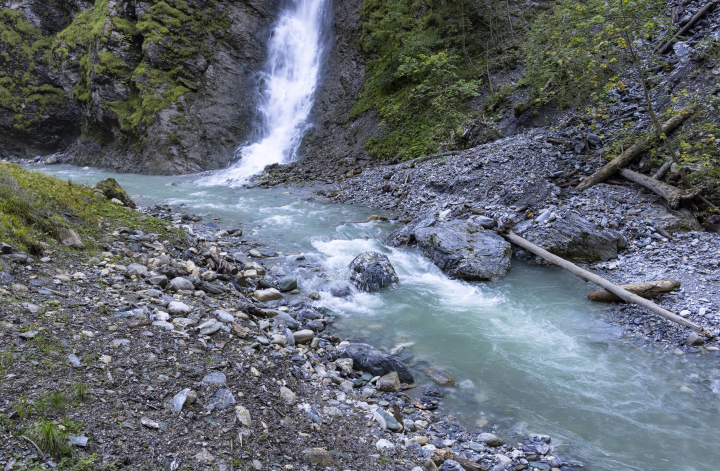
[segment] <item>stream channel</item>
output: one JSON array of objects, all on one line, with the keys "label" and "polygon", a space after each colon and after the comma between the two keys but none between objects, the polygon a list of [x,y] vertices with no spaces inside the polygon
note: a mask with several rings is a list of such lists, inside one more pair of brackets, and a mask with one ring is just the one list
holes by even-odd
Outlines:
[{"label": "stream channel", "polygon": [[[587,470],[628,470],[695,471],[720,469],[720,373],[715,356],[681,357],[637,347],[622,339],[620,329],[604,322],[605,305],[593,304],[584,298],[594,287],[561,270],[531,266],[515,260],[507,277],[493,283],[469,283],[448,279],[415,249],[389,249],[381,243],[395,225],[380,221],[366,222],[371,214],[383,214],[366,208],[310,201],[308,189],[254,189],[197,185],[198,176],[148,176],[121,174],[64,165],[38,168],[43,171],[78,183],[93,184],[106,177],[113,177],[143,204],[165,204],[188,213],[205,215],[204,222],[217,218],[223,227],[241,226],[245,239],[256,240],[280,252],[301,252],[307,260],[297,261],[297,254],[262,260],[267,266],[278,264],[298,276],[303,294],[319,289],[333,279],[345,279],[349,262],[362,251],[376,250],[387,254],[399,275],[400,287],[374,294],[357,293],[346,299],[333,298],[326,292],[318,303],[338,313],[335,326],[341,338],[366,342],[388,350],[403,345],[401,355],[412,356],[413,374],[422,387],[407,392],[418,397],[425,386],[432,386],[421,369],[428,366],[443,369],[455,379],[456,386],[444,389],[443,405],[451,416],[472,431],[485,421],[499,426],[498,434],[511,442],[520,441],[514,434],[540,433],[551,435],[558,456],[582,460]],[[325,272],[312,272],[300,265],[321,265]]]}]

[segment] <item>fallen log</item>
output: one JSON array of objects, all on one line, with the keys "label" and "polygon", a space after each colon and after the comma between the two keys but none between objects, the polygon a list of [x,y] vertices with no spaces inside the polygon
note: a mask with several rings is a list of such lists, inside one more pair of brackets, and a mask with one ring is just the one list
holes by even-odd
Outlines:
[{"label": "fallen log", "polygon": [[682,190],[658,180],[631,170],[623,169],[619,173],[625,178],[639,184],[647,188],[667,200],[668,204],[672,209],[676,209],[680,204],[681,201],[691,199],[695,197],[699,194],[699,189]]},{"label": "fallen log", "polygon": [[665,309],[650,301],[628,291],[614,284],[595,274],[583,269],[572,263],[562,258],[555,255],[517,235],[512,231],[504,233],[500,233],[506,240],[540,257],[549,262],[567,270],[584,280],[592,282],[614,294],[626,302],[637,304],[664,318],[688,328],[706,337],[714,337],[711,333],[699,326]]},{"label": "fallen log", "polygon": [[[619,286],[629,292],[648,299],[667,293],[679,288],[681,285],[680,281],[665,279],[655,281],[624,284]],[[594,291],[588,294],[587,298],[592,301],[599,302],[605,302],[607,303],[624,301],[620,297],[604,289],[602,290]]]},{"label": "fallen log", "polygon": [[714,0],[709,2],[696,13],[687,24],[676,33],[672,38],[659,48],[654,51],[660,54],[665,54],[674,43],[678,37],[683,36],[685,34],[716,4],[718,0]]},{"label": "fallen log", "polygon": [[660,133],[656,131],[652,133],[647,137],[638,141],[592,175],[581,182],[577,189],[582,191],[591,187],[607,179],[621,168],[626,166],[645,149],[645,147],[656,139],[662,134],[666,135],[671,133],[687,120],[696,110],[698,106],[693,106],[670,119],[662,125]]},{"label": "fallen log", "polygon": [[653,178],[656,180],[663,180],[668,171],[671,169],[672,164],[672,160],[668,160],[660,167],[656,173]]}]

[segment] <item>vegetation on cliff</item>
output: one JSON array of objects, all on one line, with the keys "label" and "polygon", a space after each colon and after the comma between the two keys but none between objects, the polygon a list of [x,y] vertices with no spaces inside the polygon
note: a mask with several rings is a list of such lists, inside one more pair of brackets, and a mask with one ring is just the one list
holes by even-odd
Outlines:
[{"label": "vegetation on cliff", "polygon": [[36,63],[48,64],[47,54],[52,38],[43,35],[41,31],[30,24],[18,11],[8,10],[0,10],[0,109],[12,114],[15,131],[25,131],[35,124],[42,121],[49,108],[65,106],[67,102],[65,92],[60,88],[53,85],[36,70]]}]

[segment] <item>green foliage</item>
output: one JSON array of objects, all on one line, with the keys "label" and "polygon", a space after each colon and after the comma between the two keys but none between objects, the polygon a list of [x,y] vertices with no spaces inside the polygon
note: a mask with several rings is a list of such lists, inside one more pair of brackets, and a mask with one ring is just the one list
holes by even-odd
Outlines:
[{"label": "green foliage", "polygon": [[91,387],[87,384],[80,382],[74,385],[73,389],[75,396],[78,400],[82,401],[88,398],[91,392]]},{"label": "green foliage", "polygon": [[[367,78],[353,114],[375,109],[386,124],[382,137],[367,142],[366,146],[373,155],[383,158],[398,156],[406,158],[433,152],[440,146],[455,147],[454,133],[472,115],[466,105],[468,100],[477,95],[480,76],[484,74],[490,62],[502,55],[504,64],[513,63],[502,46],[511,36],[514,27],[508,23],[506,2],[481,2],[474,0],[364,0],[362,10],[361,32],[358,44],[367,59]],[[425,92],[430,92],[430,97],[421,96]]]},{"label": "green foliage", "polygon": [[26,131],[34,124],[43,120],[48,108],[66,105],[66,98],[63,90],[42,82],[34,73],[38,63],[47,62],[47,54],[52,40],[42,35],[41,31],[28,23],[17,10],[0,10],[0,108],[13,113],[13,127],[20,131]]},{"label": "green foliage", "polygon": [[561,0],[550,12],[540,15],[534,23],[525,39],[525,63],[524,76],[521,83],[529,87],[537,104],[553,101],[560,106],[576,105],[589,98],[598,99],[602,97],[603,91],[617,87],[622,88],[628,86],[622,79],[630,72],[627,37],[633,42],[633,47],[640,52],[649,52],[658,41],[657,35],[665,25],[666,17],[663,12],[667,5],[663,0],[591,0],[580,2]]},{"label": "green foliage", "polygon": [[26,436],[31,439],[45,452],[57,457],[68,454],[71,452],[67,430],[62,430],[58,425],[51,421],[42,421],[41,423],[25,432]]},{"label": "green foliage", "polygon": [[[467,115],[461,106],[470,98],[478,95],[477,89],[481,81],[476,80],[465,81],[459,77],[458,58],[443,52],[429,56],[421,53],[417,58],[405,57],[395,72],[396,77],[405,82],[405,87],[388,97],[386,101],[377,110],[388,128],[388,135],[381,141],[370,141],[367,146],[371,153],[381,158],[390,158],[399,154],[409,157],[415,157],[431,153],[436,149],[438,142],[449,138],[452,132],[466,120]],[[407,122],[411,116],[412,123]]]}]

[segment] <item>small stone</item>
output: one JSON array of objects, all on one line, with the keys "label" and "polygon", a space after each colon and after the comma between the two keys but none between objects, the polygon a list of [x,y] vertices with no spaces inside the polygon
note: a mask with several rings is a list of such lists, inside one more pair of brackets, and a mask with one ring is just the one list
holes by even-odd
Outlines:
[{"label": "small stone", "polygon": [[283,298],[283,295],[277,290],[273,288],[258,290],[253,293],[253,296],[260,302],[264,302],[281,299]]},{"label": "small stone", "polygon": [[235,319],[233,315],[223,310],[216,310],[214,314],[215,314],[215,316],[219,321],[224,322],[232,323],[236,320]]},{"label": "small stone", "polygon": [[167,308],[169,313],[172,315],[186,316],[192,312],[193,308],[181,302],[173,301],[169,303]]},{"label": "small stone", "polygon": [[159,429],[160,425],[156,422],[146,417],[142,417],[141,420],[142,425],[149,428],[155,429]]},{"label": "small stone", "polygon": [[78,234],[73,230],[69,228],[61,228],[59,235],[60,239],[63,244],[69,247],[79,249],[85,249],[85,245],[82,241]]},{"label": "small stone", "polygon": [[395,418],[393,416],[381,409],[377,409],[375,412],[375,418],[378,423],[380,423],[381,427],[390,430],[394,432],[399,432],[402,428]]},{"label": "small stone", "polygon": [[72,365],[76,367],[80,367],[80,361],[78,357],[74,354],[69,354],[68,357],[68,359]]},{"label": "small stone", "polygon": [[167,286],[168,282],[168,280],[167,276],[163,275],[159,275],[157,276],[153,276],[148,279],[148,281],[151,285],[163,287]]},{"label": "small stone", "polygon": [[686,317],[690,315],[691,313],[691,311],[687,310],[681,310],[679,314],[682,317]]},{"label": "small stone", "polygon": [[219,410],[224,410],[236,404],[236,401],[232,393],[229,389],[219,389],[216,393],[213,399],[210,404]]},{"label": "small stone", "polygon": [[232,327],[232,332],[240,338],[245,338],[249,335],[250,331],[249,329],[245,327],[238,323],[233,323],[231,329]]},{"label": "small stone", "polygon": [[421,446],[425,445],[429,442],[428,437],[424,436],[419,436],[411,439],[409,440],[412,442],[418,443]]},{"label": "small stone", "polygon": [[250,414],[247,409],[240,405],[236,405],[235,408],[236,412],[236,416],[239,422],[245,426],[249,428],[252,426],[252,422]]},{"label": "small stone", "polygon": [[218,372],[214,372],[207,375],[202,379],[202,383],[209,384],[222,385],[226,383],[226,377],[224,373]]},{"label": "small stone", "polygon": [[289,292],[297,289],[298,285],[297,278],[290,276],[286,276],[277,281],[278,289],[282,292]]},{"label": "small stone", "polygon": [[68,438],[71,444],[76,446],[85,447],[86,447],[88,442],[88,438],[84,436],[77,436],[69,435]]},{"label": "small stone", "polygon": [[448,374],[441,370],[433,368],[426,368],[422,371],[434,381],[442,385],[450,385],[454,384],[454,379],[448,375]]},{"label": "small stone", "polygon": [[261,462],[258,460],[253,460],[252,465],[253,469],[257,471],[258,471],[262,470],[263,466]]},{"label": "small stone", "polygon": [[502,439],[491,433],[481,433],[477,438],[478,441],[486,443],[488,446],[495,447],[501,446],[505,443]]},{"label": "small stone", "polygon": [[704,339],[694,332],[691,332],[687,338],[686,340],[686,344],[692,346],[698,346],[703,344],[704,343]]},{"label": "small stone", "polygon": [[284,386],[280,388],[280,397],[283,401],[285,404],[290,405],[294,404],[296,401],[296,395],[293,391],[288,388]]},{"label": "small stone", "polygon": [[336,463],[332,454],[326,450],[314,449],[306,449],[303,453],[307,461],[311,463],[315,464],[321,467],[328,467],[332,466]]},{"label": "small stone", "polygon": [[335,362],[336,365],[339,369],[348,374],[352,373],[353,369],[353,360],[350,358],[338,358]]},{"label": "small stone", "polygon": [[398,373],[395,370],[379,378],[376,384],[376,389],[380,391],[387,392],[396,392],[400,390],[401,383],[400,382]]},{"label": "small stone", "polygon": [[215,461],[215,457],[207,450],[206,449],[202,449],[199,453],[195,455],[195,460],[202,463],[211,463]]},{"label": "small stone", "polygon": [[204,322],[197,327],[201,335],[210,335],[220,330],[221,324],[215,319],[211,319]]},{"label": "small stone", "polygon": [[190,290],[194,290],[194,286],[192,282],[182,277],[177,277],[172,279],[169,283],[167,287],[168,290],[173,291]]},{"label": "small stone", "polygon": [[191,391],[191,389],[187,388],[181,391],[173,397],[173,406],[176,412],[180,412],[188,397],[188,395]]},{"label": "small stone", "polygon": [[274,334],[271,340],[271,344],[279,345],[284,347],[287,343],[287,339],[284,335],[280,334]]},{"label": "small stone", "polygon": [[313,340],[314,336],[314,332],[308,329],[304,329],[294,333],[294,340],[296,345],[305,344]]},{"label": "small stone", "polygon": [[381,439],[376,442],[376,449],[382,452],[387,451],[391,451],[395,449],[395,447],[392,442],[386,439]]},{"label": "small stone", "polygon": [[441,470],[444,471],[464,471],[464,469],[460,464],[460,463],[454,460],[450,459],[451,460],[445,460],[442,465]]}]

